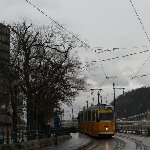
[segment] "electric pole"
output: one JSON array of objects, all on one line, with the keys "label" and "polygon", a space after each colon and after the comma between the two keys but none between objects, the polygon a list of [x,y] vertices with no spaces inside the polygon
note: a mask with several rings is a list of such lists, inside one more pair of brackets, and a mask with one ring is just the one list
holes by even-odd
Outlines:
[{"label": "electric pole", "polygon": [[[114,117],[115,121],[116,124],[116,115],[117,117],[116,110],[116,102],[115,93],[116,95],[115,91],[116,89],[121,90],[123,90],[123,95],[124,93],[125,88],[117,88],[115,87],[115,83],[113,81],[113,85],[114,95],[114,112],[115,116],[114,114],[115,119]],[[116,130],[116,127],[115,128]]]},{"label": "electric pole", "polygon": [[100,92],[103,90],[101,89],[91,89],[91,91],[93,91],[97,90],[98,92],[97,96],[98,94],[98,105],[100,105],[99,99],[100,97]]},{"label": "electric pole", "polygon": [[101,105],[102,103],[102,95],[100,96],[101,98]]},{"label": "electric pole", "polygon": [[88,107],[88,101],[86,101],[87,105],[87,109]]},{"label": "electric pole", "polygon": [[100,95],[100,94],[99,90],[97,96],[98,94],[98,105],[100,105],[99,99]]},{"label": "electric pole", "polygon": [[73,107],[72,110],[72,121],[74,116],[73,115]]}]

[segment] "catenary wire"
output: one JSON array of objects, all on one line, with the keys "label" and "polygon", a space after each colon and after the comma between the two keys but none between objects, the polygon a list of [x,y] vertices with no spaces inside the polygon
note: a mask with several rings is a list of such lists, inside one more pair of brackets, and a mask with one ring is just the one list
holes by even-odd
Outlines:
[{"label": "catenary wire", "polygon": [[142,65],[135,74],[134,77],[132,77],[133,80],[140,71],[146,63],[150,57],[150,56],[148,57],[147,58]]},{"label": "catenary wire", "polygon": [[[130,0],[130,2],[138,19],[145,34],[150,44],[150,39],[146,31],[146,30],[143,25],[142,21],[139,16],[136,9],[135,8],[134,4],[133,4],[132,0]],[[139,70],[136,72],[133,78],[137,75],[146,63],[150,57],[149,55],[141,66]]]},{"label": "catenary wire", "polygon": [[[47,14],[37,7],[32,3],[28,0],[24,0],[36,9],[41,13],[47,17],[53,22],[67,32],[77,39],[77,40],[90,49],[93,50],[89,45],[81,40],[71,32],[67,29],[61,25],[59,23],[49,16]],[[102,69],[104,73],[104,69],[102,65]],[[105,72],[104,74],[106,75]],[[83,68],[84,68],[84,67],[83,66]]]},{"label": "catenary wire", "polygon": [[130,0],[131,6],[132,6],[137,17],[140,23],[143,30],[145,34],[147,39],[148,39],[148,40],[150,44],[150,39],[143,24],[141,18],[139,17],[139,13],[138,15],[136,8],[135,10],[135,7],[132,1],[133,0]]},{"label": "catenary wire", "polygon": [[145,74],[138,76],[134,76],[134,78],[132,78],[132,79],[145,77],[150,76],[150,74]]},{"label": "catenary wire", "polygon": [[103,81],[103,83],[102,81],[99,85],[99,87],[102,87],[105,82],[106,82],[107,78],[106,77]]},{"label": "catenary wire", "polygon": [[[117,50],[130,49],[128,46],[128,48],[126,47],[120,47],[112,48],[108,48],[104,47],[106,48],[102,47],[104,48],[100,47],[101,48],[98,47],[94,47],[95,51],[95,52],[100,53],[109,52],[113,52]],[[135,47],[130,47],[133,49],[146,48],[149,46],[133,46]]]},{"label": "catenary wire", "polygon": [[[106,79],[107,79],[108,76],[107,75],[105,71],[102,63],[100,63],[101,67]],[[100,62],[101,62],[99,55],[97,55]]]},{"label": "catenary wire", "polygon": [[[43,11],[37,7],[32,3],[28,0],[25,0],[25,1],[36,9],[41,13],[47,17],[53,22],[64,30],[70,34],[74,37],[84,45],[90,49],[94,50],[89,46],[89,45],[81,40],[71,32],[60,24],[52,18],[49,16]],[[102,70],[105,75],[106,79],[107,78],[109,77],[107,76],[103,66],[101,63]],[[99,59],[100,61],[100,58]]]},{"label": "catenary wire", "polygon": [[37,7],[32,3],[28,0],[25,0],[25,1],[36,9],[41,13],[47,17],[53,22],[67,32],[77,39],[77,40],[90,49],[92,48],[86,43],[81,40],[75,35],[73,34],[75,33],[73,33],[67,29],[59,23],[49,16],[47,14]]},{"label": "catenary wire", "polygon": [[[123,58],[135,55],[145,53],[149,51],[150,51],[150,50],[145,50],[143,51],[137,52],[128,54],[121,56],[117,56],[112,58],[101,60],[101,62],[104,62],[117,59],[122,58]],[[145,62],[147,61],[150,56],[149,56]],[[144,64],[145,64],[145,63],[144,62]]]}]

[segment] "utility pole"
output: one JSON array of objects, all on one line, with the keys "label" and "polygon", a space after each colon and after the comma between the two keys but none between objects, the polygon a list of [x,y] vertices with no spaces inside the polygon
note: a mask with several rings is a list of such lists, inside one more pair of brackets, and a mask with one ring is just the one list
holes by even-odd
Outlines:
[{"label": "utility pole", "polygon": [[[117,88],[115,87],[115,83],[113,81],[113,85],[114,95],[114,112],[115,116],[114,114],[115,120],[115,124],[116,122],[116,115],[117,117],[116,112],[116,102],[115,93],[116,95],[115,91],[116,89],[123,90],[123,95],[124,93],[125,88]],[[115,128],[116,130],[116,127]]]},{"label": "utility pole", "polygon": [[115,108],[115,83],[113,81],[113,85],[114,95],[114,110]]},{"label": "utility pole", "polygon": [[[116,125],[116,106],[115,93],[115,83],[113,81],[113,85],[114,95],[114,115],[115,123]],[[116,126],[115,125],[115,130],[116,130]]]},{"label": "utility pole", "polygon": [[88,107],[88,101],[86,101],[87,105],[87,109]]},{"label": "utility pole", "polygon": [[97,96],[98,94],[98,105],[100,105],[99,99],[100,95],[100,94],[99,90]]},{"label": "utility pole", "polygon": [[72,122],[73,120],[73,107],[72,109]]},{"label": "utility pole", "polygon": [[102,95],[100,96],[101,98],[101,105],[102,103]]},{"label": "utility pole", "polygon": [[115,88],[115,83],[113,81],[113,85],[114,95],[114,110],[116,105],[115,98],[115,91],[116,89],[123,90],[123,95],[124,93],[125,88]]},{"label": "utility pole", "polygon": [[97,96],[98,94],[98,105],[100,105],[99,99],[100,95],[100,92],[103,90],[101,89],[91,89],[91,91],[97,90],[98,92]]},{"label": "utility pole", "polygon": [[93,101],[93,105],[94,103],[94,97],[92,99]]}]

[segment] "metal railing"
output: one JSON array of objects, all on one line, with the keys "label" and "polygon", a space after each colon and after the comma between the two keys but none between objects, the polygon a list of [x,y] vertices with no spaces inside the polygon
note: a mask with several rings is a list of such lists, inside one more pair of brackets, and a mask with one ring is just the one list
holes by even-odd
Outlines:
[{"label": "metal railing", "polygon": [[[36,140],[38,139],[51,138],[53,137],[57,139],[58,136],[65,135],[69,134],[73,132],[76,132],[77,130],[74,126],[74,128],[69,127],[71,128],[53,128],[47,129],[33,130],[17,129],[14,133],[11,127],[6,127],[4,128],[3,126],[3,130],[0,130],[0,144],[18,143],[25,141]],[[17,139],[16,141],[12,140],[14,139],[13,136],[16,135],[17,135],[16,139]]]},{"label": "metal railing", "polygon": [[117,124],[117,131],[120,132],[127,133],[131,133],[143,135],[147,135],[150,136],[150,121],[144,121],[140,120],[142,121],[118,121]]}]

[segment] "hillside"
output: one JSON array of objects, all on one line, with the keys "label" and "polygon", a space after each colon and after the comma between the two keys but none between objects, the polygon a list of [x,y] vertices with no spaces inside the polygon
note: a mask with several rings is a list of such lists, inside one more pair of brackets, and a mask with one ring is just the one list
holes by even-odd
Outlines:
[{"label": "hillside", "polygon": [[116,99],[116,104],[117,118],[123,118],[135,115],[135,114],[139,114],[148,111],[146,110],[150,110],[150,87],[143,87],[141,88],[140,88],[127,92],[123,95],[121,95],[117,98]]}]

